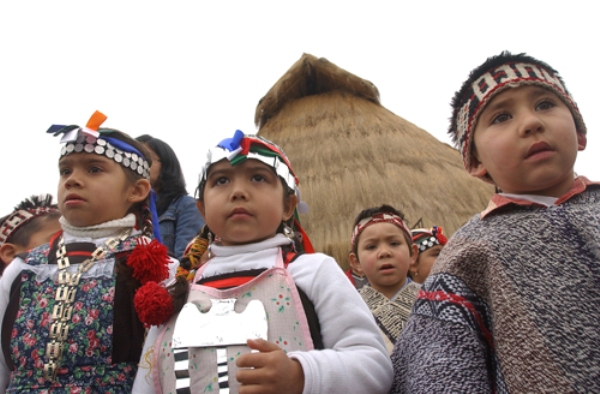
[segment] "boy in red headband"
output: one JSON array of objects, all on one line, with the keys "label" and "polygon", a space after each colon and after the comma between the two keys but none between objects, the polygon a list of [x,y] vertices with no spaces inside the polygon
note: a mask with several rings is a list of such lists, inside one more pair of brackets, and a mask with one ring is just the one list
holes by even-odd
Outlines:
[{"label": "boy in red headband", "polygon": [[56,204],[52,204],[52,196],[48,194],[44,196],[32,196],[28,199],[23,200],[19,205],[17,205],[12,213],[0,219],[0,264],[0,275],[4,270],[5,266],[12,262],[14,257],[33,248],[49,242],[51,236],[61,230],[59,222],[60,214]]},{"label": "boy in red headband", "polygon": [[390,353],[401,331],[405,324],[420,287],[407,276],[409,267],[414,264],[418,255],[417,246],[413,243],[402,213],[388,205],[363,210],[356,218],[351,243],[350,263],[354,267],[363,271],[370,283],[362,287],[359,292],[373,314],[378,325],[387,348]]},{"label": "boy in red headband", "polygon": [[464,165],[470,174],[494,185],[501,191],[493,196],[487,209],[456,232],[442,251],[413,308],[413,312],[394,349],[395,381],[391,393],[469,392],[520,392],[545,393],[600,392],[600,248],[600,185],[574,173],[574,164],[578,152],[586,147],[586,127],[578,108],[557,72],[547,64],[524,54],[503,52],[474,69],[452,102],[454,111],[450,131],[462,153]]}]

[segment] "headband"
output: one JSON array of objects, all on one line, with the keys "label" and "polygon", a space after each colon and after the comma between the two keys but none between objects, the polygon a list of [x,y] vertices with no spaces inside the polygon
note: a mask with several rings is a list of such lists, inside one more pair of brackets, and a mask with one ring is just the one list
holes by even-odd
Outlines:
[{"label": "headband", "polygon": [[108,118],[97,110],[89,120],[85,127],[73,125],[68,126],[62,125],[52,125],[47,131],[55,136],[63,134],[60,143],[65,143],[61,150],[61,158],[73,153],[94,153],[111,159],[125,168],[134,172],[142,176],[148,180],[150,179],[149,164],[142,154],[137,149],[123,141],[104,135],[108,132],[105,130],[99,130],[100,125]]},{"label": "headband", "polygon": [[355,246],[359,236],[367,227],[373,224],[386,222],[394,224],[407,234],[409,239],[411,239],[410,232],[406,224],[403,219],[399,216],[391,213],[380,213],[366,218],[362,219],[354,228],[351,241],[351,245],[353,250],[355,249]]},{"label": "headband", "polygon": [[232,166],[239,164],[248,159],[258,160],[273,168],[278,176],[283,180],[290,189],[296,192],[299,181],[298,180],[285,153],[275,144],[268,140],[256,135],[250,135],[246,136],[242,131],[236,130],[233,137],[222,140],[217,146],[209,150],[207,156],[207,161],[201,173],[200,184],[204,183],[207,179],[208,171],[211,165],[225,159],[229,160]]},{"label": "headband", "polygon": [[435,226],[430,229],[415,229],[411,230],[412,238],[413,242],[418,246],[419,252],[423,252],[432,247],[438,245],[444,245],[447,243],[447,239],[443,233],[443,228]]},{"label": "headband", "polygon": [[39,207],[41,208],[23,210],[25,209],[18,210],[12,213],[0,226],[0,245],[4,244],[16,230],[25,224],[38,217],[46,215],[53,212],[58,212],[59,209],[47,207]]},{"label": "headband", "polygon": [[452,104],[453,114],[449,131],[462,154],[464,167],[469,170],[472,162],[473,140],[473,132],[479,116],[493,97],[509,88],[515,88],[527,85],[536,85],[552,91],[562,100],[572,113],[578,132],[586,134],[587,129],[577,105],[566,88],[558,72],[545,63],[524,54],[514,55],[503,51],[500,55],[490,58],[483,64],[472,72],[468,79],[463,85],[460,91],[456,93]]}]

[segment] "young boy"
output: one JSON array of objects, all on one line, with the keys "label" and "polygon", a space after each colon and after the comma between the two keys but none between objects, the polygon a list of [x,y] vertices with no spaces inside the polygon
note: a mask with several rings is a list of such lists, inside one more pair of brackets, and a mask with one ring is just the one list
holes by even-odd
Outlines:
[{"label": "young boy", "polygon": [[600,392],[600,203],[600,185],[573,173],[577,152],[586,147],[586,127],[578,108],[557,72],[545,63],[523,54],[514,55],[504,51],[474,70],[453,100],[453,113],[450,131],[461,151],[465,167],[472,175],[494,184],[501,192],[493,196],[487,209],[472,219],[452,237],[441,253],[414,306],[413,313],[394,350],[395,379],[392,393],[473,392]]},{"label": "young boy", "polygon": [[59,223],[60,213],[55,204],[52,204],[52,196],[48,194],[44,196],[32,196],[28,199],[23,200],[19,205],[17,205],[12,213],[0,219],[0,274],[3,272],[5,267],[13,260],[16,255],[27,251],[35,247],[48,243],[52,235],[61,230]]},{"label": "young boy", "polygon": [[362,287],[359,292],[373,314],[378,325],[389,353],[393,350],[394,345],[408,318],[412,306],[419,290],[420,286],[407,277],[409,266],[415,263],[418,253],[417,246],[413,243],[402,213],[388,205],[363,210],[355,220],[351,243],[350,264],[363,272],[368,280],[369,284]]}]

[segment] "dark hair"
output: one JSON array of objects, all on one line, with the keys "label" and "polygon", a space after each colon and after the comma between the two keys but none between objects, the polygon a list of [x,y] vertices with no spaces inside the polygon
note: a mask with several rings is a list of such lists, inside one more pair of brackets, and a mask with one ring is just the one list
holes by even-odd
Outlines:
[{"label": "dark hair", "polygon": [[[373,216],[378,214],[387,213],[399,216],[402,220],[406,220],[405,219],[404,213],[389,205],[383,204],[381,206],[373,207],[365,209],[358,214],[354,221],[353,228],[362,220]],[[413,244],[411,237],[403,231],[403,234],[409,246]],[[360,234],[353,247],[352,253],[357,254],[357,250],[360,237]],[[411,248],[409,248],[410,254],[412,257],[413,252]]]},{"label": "dark hair", "polygon": [[[138,228],[142,229],[142,232],[149,237],[153,237],[153,233],[152,216],[150,210],[150,192],[145,200],[136,203],[131,207],[130,212],[136,214]],[[102,133],[102,135],[119,140],[126,143],[139,151],[146,160],[150,167],[152,163],[152,159],[147,149],[140,143],[127,134],[116,129],[104,128],[100,128],[98,131]],[[122,167],[123,170],[128,180],[133,183],[140,179],[144,179],[142,175],[137,172]]]},{"label": "dark hair", "polygon": [[186,185],[180,163],[173,149],[165,142],[146,134],[136,138],[136,140],[148,146],[159,157],[161,165],[161,171],[154,187],[158,190],[157,197],[157,212],[159,216],[166,211],[173,200],[183,195],[187,195]]},{"label": "dark hair", "polygon": [[47,194],[43,195],[33,195],[19,203],[14,209],[13,213],[0,218],[0,226],[15,212],[19,210],[34,210],[40,208],[53,208],[55,210],[43,215],[36,217],[25,223],[12,233],[6,241],[24,247],[29,244],[31,236],[40,230],[47,221],[53,219],[58,219],[61,215],[56,204],[52,204],[52,200],[53,198],[51,194]]}]

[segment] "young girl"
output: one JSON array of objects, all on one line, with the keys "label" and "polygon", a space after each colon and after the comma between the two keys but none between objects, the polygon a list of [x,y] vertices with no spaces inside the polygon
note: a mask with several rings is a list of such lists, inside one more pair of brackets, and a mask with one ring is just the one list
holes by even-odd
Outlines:
[{"label": "young girl", "polygon": [[409,271],[410,278],[417,283],[422,284],[429,275],[431,269],[447,240],[441,227],[435,226],[429,229],[415,229],[411,230],[412,240],[418,247],[418,256],[416,262],[410,266]]},{"label": "young girl", "polygon": [[182,268],[176,287],[182,286],[184,291],[175,291],[177,310],[186,303],[179,315],[170,319],[164,327],[150,331],[146,348],[153,356],[153,361],[139,368],[138,379],[154,383],[154,393],[219,391],[228,387],[230,393],[387,393],[391,380],[390,361],[370,312],[335,261],[331,257],[318,253],[302,253],[303,249],[311,251],[308,240],[295,219],[298,181],[287,158],[279,148],[269,141],[237,131],[234,137],[223,141],[209,152],[199,187],[200,209],[215,238],[208,250],[212,258],[198,269],[190,285],[184,278],[190,274]]},{"label": "young girl", "polygon": [[152,210],[149,206],[149,162],[142,146],[125,134],[109,129],[98,129],[106,117],[97,111],[85,127],[71,126],[52,126],[48,132],[63,134],[64,145],[59,162],[58,206],[62,214],[60,222],[63,231],[52,238],[50,243],[34,249],[23,259],[17,258],[7,268],[0,282],[0,298],[1,340],[3,355],[0,359],[0,392],[26,393],[131,393],[145,333],[144,324],[152,324],[151,318],[134,310],[133,301],[135,292],[154,288],[169,276],[169,260],[165,247],[156,241],[148,242],[153,230]]},{"label": "young girl", "polygon": [[195,199],[187,194],[185,181],[179,161],[173,149],[166,142],[148,135],[142,135],[135,139],[144,144],[152,158],[152,164],[150,170],[150,180],[152,187],[157,192],[157,209],[160,231],[163,244],[168,248],[170,253],[178,259],[182,258],[186,245],[197,235],[204,225],[204,221],[197,207]]}]

